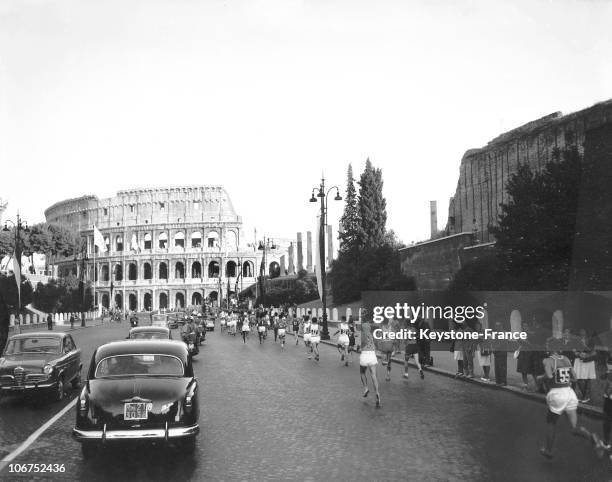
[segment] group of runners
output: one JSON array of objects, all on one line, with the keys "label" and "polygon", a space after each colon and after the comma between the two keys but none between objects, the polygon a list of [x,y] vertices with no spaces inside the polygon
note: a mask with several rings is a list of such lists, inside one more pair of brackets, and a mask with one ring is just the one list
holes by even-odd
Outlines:
[{"label": "group of runners", "polygon": [[[558,419],[564,413],[568,418],[573,434],[590,440],[599,456],[607,454],[612,462],[612,442],[610,436],[612,429],[612,371],[605,390],[606,403],[604,407],[607,416],[604,422],[604,438],[600,439],[595,433],[578,424],[578,399],[571,385],[576,378],[571,362],[562,354],[563,343],[551,338],[547,343],[547,357],[543,360],[544,372],[538,379],[548,387],[546,401],[548,410],[546,418],[547,426],[545,441],[539,451],[545,458],[552,458]],[[285,340],[289,326],[295,337],[295,346],[299,346],[301,334],[308,359],[320,360],[321,325],[318,319],[309,312],[301,318],[290,317],[287,313],[273,310],[257,310],[259,311],[221,313],[220,318],[221,331],[233,335],[241,332],[243,343],[247,343],[251,331],[257,330],[259,343],[263,345],[270,330],[274,332],[274,342],[280,341],[281,351],[285,349]],[[391,340],[374,340],[371,323],[363,320],[360,325],[360,344],[356,344],[357,334],[353,318],[342,317],[334,334],[341,363],[345,366],[352,364],[354,352],[359,354],[360,375],[364,397],[368,397],[371,387],[374,391],[377,408],[382,406],[377,370],[378,361],[377,350],[382,353],[382,363],[386,368],[386,380],[390,381],[391,369],[391,357],[402,350],[399,342]],[[409,379],[409,368],[411,360],[416,365],[420,378],[424,380],[423,362],[431,363],[428,343],[420,341],[416,336],[404,342],[404,379]],[[392,319],[376,326],[385,332],[400,330],[399,321]],[[409,323],[407,330],[418,330],[419,320],[415,324]]]}]

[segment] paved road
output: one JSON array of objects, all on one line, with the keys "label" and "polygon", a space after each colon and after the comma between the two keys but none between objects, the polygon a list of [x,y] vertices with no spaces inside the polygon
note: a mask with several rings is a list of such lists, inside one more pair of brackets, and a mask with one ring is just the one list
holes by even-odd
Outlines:
[{"label": "paved road", "polygon": [[[566,422],[561,423],[556,456],[553,461],[544,460],[537,451],[544,427],[545,408],[542,404],[464,382],[430,374],[423,383],[412,371],[412,379],[404,383],[395,364],[392,382],[382,382],[382,409],[375,409],[374,397],[362,398],[357,365],[343,367],[334,348],[323,346],[321,362],[305,359],[303,345],[298,348],[289,343],[285,352],[269,338],[261,347],[253,337],[245,346],[236,338],[214,332],[197,358],[196,371],[201,383],[202,428],[195,457],[190,457],[162,448],[143,448],[121,451],[108,451],[87,464],[82,460],[79,447],[70,437],[75,412],[71,410],[43,435],[32,448],[16,460],[22,463],[65,463],[66,472],[57,478],[72,480],[331,480],[585,480],[592,481],[612,479],[605,463],[597,459],[585,441],[571,437]],[[124,336],[125,326],[121,329],[104,327],[81,331],[78,336],[85,345],[93,334],[99,343],[116,334],[115,339]],[[21,478],[4,470],[0,479]],[[28,413],[25,408],[12,407],[13,415]],[[3,423],[16,424],[16,418],[7,421],[2,410]],[[597,423],[587,421],[589,428],[600,429]],[[60,409],[56,404],[48,415]]]}]

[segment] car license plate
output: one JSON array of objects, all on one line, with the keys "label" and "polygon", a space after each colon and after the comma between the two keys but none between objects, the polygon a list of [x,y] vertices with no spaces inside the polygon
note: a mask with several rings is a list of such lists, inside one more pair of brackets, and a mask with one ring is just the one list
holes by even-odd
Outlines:
[{"label": "car license plate", "polygon": [[148,408],[147,403],[125,403],[124,408],[124,420],[146,420],[148,417]]}]

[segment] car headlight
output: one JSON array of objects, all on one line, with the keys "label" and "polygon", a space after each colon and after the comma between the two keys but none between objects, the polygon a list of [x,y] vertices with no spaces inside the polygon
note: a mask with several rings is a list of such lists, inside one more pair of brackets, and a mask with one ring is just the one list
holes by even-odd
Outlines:
[{"label": "car headlight", "polygon": [[53,371],[53,367],[50,365],[48,364],[43,367],[43,373],[47,375],[50,375]]}]

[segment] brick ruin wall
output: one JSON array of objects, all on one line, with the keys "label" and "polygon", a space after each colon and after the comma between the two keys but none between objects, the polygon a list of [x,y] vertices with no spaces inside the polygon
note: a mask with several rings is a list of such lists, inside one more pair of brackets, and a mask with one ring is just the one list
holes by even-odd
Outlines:
[{"label": "brick ruin wall", "polygon": [[520,164],[528,163],[533,170],[540,171],[551,160],[555,148],[562,148],[568,145],[577,145],[580,151],[584,153],[584,144],[586,132],[612,121],[612,99],[571,114],[563,115],[558,112],[529,123],[499,136],[491,141],[483,148],[467,150],[461,161],[459,178],[454,196],[450,200],[446,232],[450,235],[463,232],[477,231],[477,238],[482,242],[495,241],[489,231],[488,226],[497,224],[498,217],[501,212],[500,204],[509,202],[505,186],[510,176],[516,172]]}]

